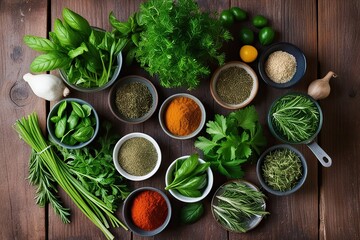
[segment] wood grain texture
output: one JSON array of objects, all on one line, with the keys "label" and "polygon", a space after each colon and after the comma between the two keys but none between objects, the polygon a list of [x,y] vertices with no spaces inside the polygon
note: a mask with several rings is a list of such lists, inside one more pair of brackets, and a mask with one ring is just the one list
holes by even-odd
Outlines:
[{"label": "wood grain texture", "polygon": [[321,144],[326,150],[333,161],[332,167],[321,169],[321,194],[320,239],[360,239],[360,196],[359,192],[360,186],[359,172],[360,168],[358,159],[360,154],[360,139],[359,135],[360,129],[360,115],[359,111],[360,99],[360,53],[358,43],[360,39],[359,24],[360,18],[360,1],[328,1],[320,0],[318,20],[319,50],[319,77],[323,77],[330,69],[338,74],[338,78],[330,80],[331,92],[329,97],[320,101],[324,115],[324,122],[320,137]]},{"label": "wood grain texture", "polygon": [[17,119],[30,113],[36,110],[40,115],[40,121],[44,125],[45,107],[45,102],[36,97],[32,92],[26,82],[22,80],[22,76],[29,71],[28,67],[36,53],[29,50],[22,42],[23,35],[31,33],[41,36],[46,36],[46,18],[47,6],[46,1],[37,1],[36,4],[32,1],[0,1],[0,64],[0,94],[1,98],[0,131],[1,135],[0,140],[0,150],[1,154],[0,161],[0,210],[1,214],[0,219],[0,239],[45,239],[45,210],[37,206],[34,199],[35,195],[35,189],[29,185],[27,178],[28,174],[28,161],[30,152],[30,148],[23,142],[19,138],[17,134],[12,127]]}]

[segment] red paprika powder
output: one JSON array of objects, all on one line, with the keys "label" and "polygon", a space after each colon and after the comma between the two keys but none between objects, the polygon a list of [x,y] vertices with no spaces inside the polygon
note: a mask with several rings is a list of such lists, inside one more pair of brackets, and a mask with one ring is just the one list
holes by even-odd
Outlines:
[{"label": "red paprika powder", "polygon": [[134,224],[141,229],[150,231],[155,229],[161,226],[164,222],[167,216],[168,212],[168,208],[165,199],[157,192],[148,190],[140,193],[135,197],[131,209],[131,216]]}]

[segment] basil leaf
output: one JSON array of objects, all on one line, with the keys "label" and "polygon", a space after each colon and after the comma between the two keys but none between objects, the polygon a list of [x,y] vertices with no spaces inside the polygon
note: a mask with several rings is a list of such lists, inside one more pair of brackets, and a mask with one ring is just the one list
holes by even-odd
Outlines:
[{"label": "basil leaf", "polygon": [[140,34],[138,33],[134,33],[136,34],[132,34],[131,39],[132,41],[135,45],[136,46],[138,47],[140,36]]},{"label": "basil leaf", "polygon": [[202,163],[198,165],[195,169],[192,174],[193,175],[195,176],[203,173],[207,171],[206,170],[210,167],[211,163],[209,162],[205,162],[207,163]]},{"label": "basil leaf", "polygon": [[174,181],[178,180],[183,179],[189,175],[196,167],[199,164],[198,160],[198,156],[197,154],[193,154],[183,162],[183,163],[176,173]]},{"label": "basil leaf", "polygon": [[63,114],[66,109],[67,105],[67,101],[63,101],[59,106],[58,108],[57,115],[58,117],[62,117]]},{"label": "basil leaf", "polygon": [[62,14],[65,22],[73,29],[84,34],[84,35],[89,36],[91,31],[91,28],[88,21],[84,18],[83,17],[67,8],[64,8]]},{"label": "basil leaf", "polygon": [[30,70],[33,72],[44,72],[66,67],[70,64],[71,60],[67,55],[59,52],[51,52],[44,54],[40,55],[34,59],[30,66]]},{"label": "basil leaf", "polygon": [[125,64],[128,66],[130,66],[134,60],[136,52],[137,49],[135,48],[131,48],[133,49],[130,49],[127,53],[125,57]]},{"label": "basil leaf", "polygon": [[69,125],[69,129],[74,129],[77,125],[79,121],[79,116],[74,112],[76,111],[72,111],[67,121],[68,125]]},{"label": "basil leaf", "polygon": [[80,46],[75,49],[71,50],[68,52],[68,56],[72,59],[73,59],[83,54],[83,53],[88,51],[88,49],[85,43],[83,41]]},{"label": "basil leaf", "polygon": [[207,174],[204,174],[200,176],[190,177],[186,179],[188,179],[185,183],[180,185],[176,187],[177,190],[181,189],[185,190],[196,189],[200,189],[204,187],[206,185],[207,181]]},{"label": "basil leaf", "polygon": [[92,108],[88,105],[86,104],[84,104],[81,106],[82,108],[85,112],[85,116],[87,117],[91,115]]},{"label": "basil leaf", "polygon": [[177,189],[178,192],[183,195],[189,197],[199,197],[201,196],[201,192],[199,190],[195,189]]},{"label": "basil leaf", "polygon": [[29,47],[34,50],[44,52],[54,51],[58,50],[58,48],[54,43],[49,40],[45,38],[29,35],[25,35],[23,39],[24,43]]},{"label": "basil leaf", "polygon": [[85,117],[85,113],[80,104],[76,102],[71,102],[72,107],[74,112],[81,118],[84,118]]},{"label": "basil leaf", "polygon": [[83,127],[79,129],[74,133],[71,136],[76,140],[79,142],[85,142],[91,139],[91,138],[94,134],[94,130],[93,127],[89,126],[85,127]]},{"label": "basil leaf", "polygon": [[72,146],[76,144],[78,142],[70,135],[65,136],[62,140],[62,144],[63,142],[64,144]]},{"label": "basil leaf", "polygon": [[61,46],[60,42],[57,37],[55,33],[56,32],[49,32],[49,37],[53,43],[57,45],[57,47],[61,48],[60,47],[60,44]]},{"label": "basil leaf", "polygon": [[66,128],[66,126],[67,116],[63,116],[65,117],[62,117],[60,121],[55,124],[55,136],[60,139],[64,136]]},{"label": "basil leaf", "polygon": [[126,35],[130,33],[131,31],[131,27],[130,23],[126,22],[121,22],[117,20],[113,12],[110,12],[109,19],[109,21],[112,27],[119,31],[122,35]]},{"label": "basil leaf", "polygon": [[191,203],[186,205],[182,208],[180,212],[180,216],[181,222],[188,224],[194,223],[195,222],[199,220],[202,216],[204,212],[204,207],[202,203],[200,202],[196,202],[198,203]]},{"label": "basil leaf", "polygon": [[79,46],[82,40],[81,36],[80,36],[73,31],[70,27],[66,27],[60,19],[56,19],[54,23],[54,31],[59,41],[62,46],[70,48],[70,49]]},{"label": "basil leaf", "polygon": [[50,121],[54,123],[56,123],[61,120],[61,117],[59,116],[54,116],[50,118]]}]

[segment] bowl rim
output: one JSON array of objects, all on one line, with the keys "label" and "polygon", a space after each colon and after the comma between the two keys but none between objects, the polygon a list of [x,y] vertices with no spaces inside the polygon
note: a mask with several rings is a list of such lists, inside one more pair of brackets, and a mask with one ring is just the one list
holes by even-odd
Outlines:
[{"label": "bowl rim", "polygon": [[[158,93],[155,86],[154,85],[150,80],[142,76],[138,75],[129,75],[119,79],[110,89],[110,90],[108,94],[108,105],[110,110],[115,117],[119,120],[125,123],[130,124],[137,124],[142,123],[149,119],[155,112],[157,108],[158,102]],[[134,79],[134,81],[144,84],[149,90],[152,96],[153,102],[153,104],[149,111],[143,116],[139,118],[133,119],[127,119],[120,116],[117,109],[115,109],[116,107],[113,102],[114,94],[116,94],[116,90],[122,85],[127,83],[130,79]]]},{"label": "bowl rim", "polygon": [[[99,127],[100,123],[99,117],[95,109],[91,104],[86,101],[79,98],[63,98],[63,99],[57,102],[51,109],[47,117],[46,124],[47,131],[53,141],[57,144],[67,149],[78,149],[86,146],[92,142],[96,137],[99,131]],[[86,142],[81,143],[74,145],[68,145],[60,142],[59,140],[54,134],[52,130],[54,128],[51,126],[55,125],[51,122],[52,113],[56,110],[57,110],[60,104],[65,101],[72,102],[76,102],[81,104],[85,104],[91,107],[92,111],[96,120],[96,123],[93,136]]]},{"label": "bowl rim", "polygon": [[[140,236],[153,236],[159,233],[164,230],[167,226],[171,219],[172,214],[172,210],[171,203],[168,197],[164,192],[157,188],[153,187],[141,187],[132,191],[127,197],[124,201],[122,209],[122,213],[123,217],[125,223],[132,232]],[[153,230],[149,231],[143,230],[139,228],[132,223],[130,218],[127,213],[129,211],[129,207],[132,202],[133,198],[140,192],[144,191],[148,191],[154,191],[158,193],[163,197],[166,202],[168,209],[168,214],[163,224],[159,227]]]},{"label": "bowl rim", "polygon": [[[227,109],[233,110],[243,108],[249,104],[254,99],[257,94],[259,86],[259,83],[257,75],[255,71],[247,64],[243,62],[239,61],[232,61],[228,62],[222,66],[216,69],[211,78],[210,83],[210,92],[214,100],[221,106]],[[216,87],[216,83],[218,79],[220,72],[228,68],[234,66],[239,67],[245,70],[252,77],[253,83],[253,87],[248,98],[246,99],[242,103],[236,104],[230,104],[223,101],[218,95],[215,89]]]},{"label": "bowl rim", "polygon": [[[211,212],[213,217],[217,223],[219,225],[223,228],[231,232],[238,233],[243,233],[231,229],[227,227],[222,225],[217,219],[214,213],[213,206],[214,202],[216,201],[215,199],[217,195],[222,189],[224,186],[233,182],[238,182],[243,183],[251,188],[260,192],[261,191],[258,186],[257,186],[253,183],[249,181],[241,179],[232,179],[227,181],[218,187],[214,193],[211,202]],[[265,216],[257,216],[253,224],[246,232],[247,232],[253,229],[258,226],[264,217]],[[266,208],[266,202],[264,198],[263,200],[263,209],[265,212]]]},{"label": "bowl rim", "polygon": [[[162,129],[166,134],[172,138],[179,140],[183,140],[190,139],[194,137],[201,131],[205,124],[206,120],[206,111],[204,106],[200,100],[196,97],[190,94],[186,93],[177,93],[172,95],[165,99],[165,100],[161,105],[159,110],[158,117],[159,123]],[[167,128],[164,122],[163,117],[167,108],[167,106],[171,103],[169,102],[179,97],[186,97],[191,99],[195,101],[195,102],[199,107],[201,111],[201,120],[199,124],[198,128],[188,135],[182,136],[175,135],[170,132]]]},{"label": "bowl rim", "polygon": [[[290,88],[297,84],[304,76],[306,72],[307,68],[307,61],[306,57],[304,53],[300,48],[293,44],[288,42],[279,42],[271,45],[266,48],[260,55],[258,63],[258,71],[261,78],[268,85],[275,88],[280,89],[285,89]],[[294,78],[295,76],[287,82],[285,83],[277,83],[271,80],[267,75],[265,71],[265,63],[271,53],[282,50],[283,51],[284,46],[290,48],[299,53],[302,56],[298,59],[302,59],[304,63],[304,69],[302,69],[302,72],[300,77],[296,78]],[[298,71],[298,68],[295,70]]]},{"label": "bowl rim", "polygon": [[[178,191],[171,190],[173,189],[168,190],[173,197],[182,202],[189,203],[193,203],[198,202],[202,200],[206,197],[207,197],[211,190],[213,186],[214,176],[210,166],[206,171],[207,175],[208,181],[207,185],[202,194],[200,197],[190,197],[184,196],[177,192]],[[169,166],[166,171],[165,176],[165,186],[168,186],[170,180],[171,174],[175,166],[176,161],[190,157],[190,155],[185,155],[175,159]],[[198,160],[201,163],[206,163],[206,161],[205,161],[199,157]]]},{"label": "bowl rim", "polygon": [[[268,192],[274,195],[281,196],[285,196],[293,193],[300,189],[304,183],[307,177],[308,169],[306,160],[302,153],[300,151],[288,144],[279,144],[270,147],[263,152],[257,161],[256,170],[257,177],[262,187]],[[272,189],[271,187],[267,185],[262,175],[262,171],[261,168],[265,158],[267,154],[278,149],[288,149],[292,151],[298,155],[301,161],[303,170],[302,169],[303,173],[301,177],[297,183],[291,190],[285,191],[280,191]]]},{"label": "bowl rim", "polygon": [[[117,142],[113,150],[113,162],[118,173],[128,180],[137,181],[142,181],[148,179],[154,175],[158,170],[160,167],[162,159],[162,155],[161,150],[156,140],[149,135],[144,133],[138,132],[134,132],[125,135],[117,141]],[[142,176],[138,176],[132,175],[126,172],[120,165],[117,159],[118,159],[118,153],[123,143],[132,138],[136,138],[137,137],[144,138],[151,142],[155,148],[157,152],[158,156],[156,164],[154,168],[147,174]]]},{"label": "bowl rim", "polygon": [[111,78],[108,82],[100,87],[87,88],[78,86],[69,82],[63,69],[59,69],[58,71],[60,76],[64,83],[70,87],[71,88],[81,92],[92,93],[98,92],[106,89],[110,87],[113,83],[117,81],[119,75],[122,68],[123,61],[122,52],[119,52],[116,59],[117,59],[117,65]]}]

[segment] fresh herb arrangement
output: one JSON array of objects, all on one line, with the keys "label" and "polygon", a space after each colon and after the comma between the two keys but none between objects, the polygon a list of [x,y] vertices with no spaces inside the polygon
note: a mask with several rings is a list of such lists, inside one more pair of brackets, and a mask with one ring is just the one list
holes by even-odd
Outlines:
[{"label": "fresh herb arrangement", "polygon": [[262,174],[265,181],[272,189],[283,192],[291,190],[298,182],[302,176],[302,164],[300,159],[298,155],[294,152],[289,149],[281,149],[270,152],[270,153],[266,155],[262,168]]},{"label": "fresh herb arrangement", "polygon": [[208,177],[206,172],[211,163],[200,163],[198,159],[198,154],[194,154],[186,159],[180,159],[176,161],[175,168],[173,172],[173,179],[171,183],[165,187],[165,190],[170,190],[170,189],[178,191],[181,194],[188,197],[200,197],[203,189],[207,186],[207,179]]},{"label": "fresh herb arrangement", "polygon": [[44,53],[34,59],[30,66],[31,72],[44,72],[57,69],[61,69],[70,83],[80,87],[89,88],[100,87],[107,83],[111,78],[116,66],[117,56],[126,44],[126,39],[120,38],[116,38],[114,33],[103,31],[95,28],[91,28],[87,20],[78,14],[65,7],[62,13],[63,21],[56,19],[54,23],[54,31],[49,33],[50,39],[28,35],[24,36],[24,43],[34,50]]},{"label": "fresh herb arrangement", "polygon": [[218,222],[228,229],[238,232],[245,232],[250,228],[249,223],[255,219],[265,215],[269,214],[269,212],[265,211],[265,196],[263,193],[252,188],[243,182],[236,181],[222,186],[220,193],[215,195],[215,201],[213,201],[212,206],[214,215]]},{"label": "fresh herb arrangement", "polygon": [[313,101],[308,97],[304,95],[298,94],[289,94],[282,97],[276,101],[270,109],[271,123],[276,129],[287,141],[297,143],[308,140],[315,134],[319,127],[320,117],[319,110]]},{"label": "fresh herb arrangement", "polygon": [[182,223],[189,224],[193,223],[199,220],[202,216],[204,212],[204,207],[203,203],[199,202],[195,202],[197,203],[190,203],[181,208],[180,213],[180,218]]},{"label": "fresh herb arrangement", "polygon": [[207,127],[206,132],[211,136],[208,138],[201,136],[198,139],[195,143],[195,147],[203,151],[206,161],[210,162],[212,167],[216,169],[223,175],[233,178],[238,178],[242,177],[244,173],[241,168],[241,164],[245,163],[254,154],[259,154],[261,150],[266,144],[266,140],[263,134],[262,128],[258,120],[258,115],[254,106],[251,106],[244,109],[238,110],[231,113],[227,116],[216,114],[214,121],[209,121],[206,125]]},{"label": "fresh herb arrangement", "polygon": [[132,40],[130,46],[137,46],[129,55],[135,56],[138,62],[152,75],[157,75],[162,86],[167,88],[178,87],[196,88],[199,84],[201,77],[207,77],[210,73],[210,69],[209,65],[211,61],[220,65],[224,63],[224,53],[220,53],[223,42],[232,39],[231,34],[224,28],[219,20],[212,17],[210,13],[202,12],[197,4],[194,0],[181,0],[177,1],[167,0],[162,1],[154,0],[150,0],[140,5],[140,11],[133,16],[126,22],[121,23],[115,19],[111,14],[110,21],[113,27],[119,31],[119,35]]},{"label": "fresh herb arrangement", "polygon": [[86,104],[81,105],[74,101],[70,101],[64,100],[59,106],[57,111],[57,115],[51,116],[50,120],[54,125],[54,133],[56,137],[63,143],[71,146],[80,143],[89,141],[93,136],[95,132],[94,128],[96,124],[95,117],[92,112],[92,108]]},{"label": "fresh herb arrangement", "polygon": [[85,187],[83,182],[77,179],[74,175],[76,168],[72,167],[59,158],[59,157],[53,150],[45,139],[40,128],[37,115],[34,112],[27,117],[17,120],[14,126],[20,137],[31,147],[33,152],[30,164],[29,178],[31,183],[37,186],[37,194],[36,201],[42,206],[49,202],[65,224],[69,222],[69,214],[68,209],[64,208],[55,194],[57,191],[55,185],[56,182],[68,195],[79,209],[101,230],[108,239],[115,239],[109,229],[109,221],[113,227],[117,227],[121,226],[127,230],[127,228],[114,214],[113,208],[92,193]]}]

